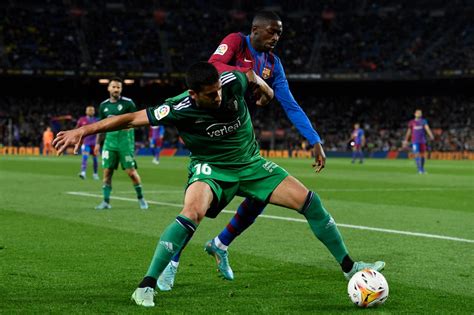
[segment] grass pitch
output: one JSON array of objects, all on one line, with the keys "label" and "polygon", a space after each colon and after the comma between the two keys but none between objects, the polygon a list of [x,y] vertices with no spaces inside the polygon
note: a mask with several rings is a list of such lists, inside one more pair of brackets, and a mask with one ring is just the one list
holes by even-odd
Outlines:
[{"label": "grass pitch", "polygon": [[145,273],[160,233],[179,213],[186,179],[187,158],[163,158],[159,166],[153,165],[149,157],[137,159],[143,183],[145,196],[151,203],[147,212],[139,209],[131,183],[124,172],[118,171],[113,177],[112,210],[97,211],[92,208],[101,201],[101,182],[91,180],[90,165],[87,180],[79,180],[80,157],[13,157],[1,156],[0,164],[0,313],[201,313],[205,314],[224,313],[294,313],[418,313],[471,314],[474,310],[474,163],[469,161],[427,161],[427,175],[417,175],[413,160],[368,160],[362,165],[352,165],[348,159],[330,159],[323,173],[316,175],[312,172],[309,160],[274,160],[320,195],[325,205],[337,221],[352,257],[359,260],[371,261],[381,259],[387,262],[384,274],[390,286],[390,295],[385,305],[374,309],[361,310],[351,304],[346,292],[346,282],[337,264],[326,249],[313,236],[303,217],[290,210],[269,206],[255,224],[234,242],[230,249],[230,261],[235,273],[236,281],[229,282],[218,278],[214,260],[203,252],[203,245],[226,225],[241,200],[237,198],[215,220],[205,219],[183,254],[174,289],[170,292],[159,292],[155,299],[157,306],[151,310],[138,307],[130,302],[130,295]]}]

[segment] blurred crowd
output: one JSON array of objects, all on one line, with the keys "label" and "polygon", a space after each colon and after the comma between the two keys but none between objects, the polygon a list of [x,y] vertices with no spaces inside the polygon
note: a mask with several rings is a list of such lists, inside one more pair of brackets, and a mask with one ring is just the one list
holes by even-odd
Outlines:
[{"label": "blurred crowd", "polygon": [[253,13],[260,8],[273,9],[282,16],[284,31],[277,50],[288,73],[343,73],[366,72],[373,73],[430,74],[441,70],[474,69],[474,27],[472,20],[474,9],[473,0],[455,0],[451,1],[429,0],[412,1],[408,0],[324,1],[303,0],[299,1],[278,0],[232,1],[202,0],[146,1],[116,0],[112,2],[80,0],[63,1],[47,0],[40,3],[33,1],[10,1],[0,4],[0,67],[18,69],[49,69],[107,71],[180,72],[195,61],[207,59],[226,34],[239,31],[249,33]]},{"label": "blurred crowd", "polygon": [[[430,150],[437,151],[474,151],[474,135],[472,130],[474,107],[474,97],[390,97],[386,98],[376,97],[321,97],[309,96],[300,100],[300,104],[305,111],[324,142],[324,147],[329,151],[350,151],[350,136],[354,123],[360,123],[361,127],[365,132],[367,142],[365,149],[369,151],[396,151],[404,149],[402,143],[405,138],[409,120],[413,119],[415,110],[422,109],[424,117],[427,121],[435,136],[435,141],[428,141]],[[305,141],[288,119],[280,106],[274,106],[270,108],[263,108],[254,113],[253,121],[262,146],[267,148],[271,146],[281,149],[297,149],[306,147]],[[262,126],[271,126],[272,133],[267,132]]]},{"label": "blurred crowd", "polygon": [[[413,118],[415,109],[421,108],[435,136],[435,141],[429,142],[430,149],[436,151],[474,151],[474,136],[472,132],[472,122],[474,110],[474,97],[411,97],[389,98],[322,97],[308,96],[300,99],[300,103],[323,140],[326,151],[350,151],[350,135],[354,123],[360,123],[366,134],[367,142],[365,150],[376,151],[402,150],[402,142],[405,136],[409,120]],[[41,145],[42,133],[49,126],[55,132],[74,127],[78,118],[84,115],[85,106],[94,102],[77,103],[65,98],[0,97],[0,145],[37,146]],[[287,118],[281,107],[277,105],[252,110],[253,121],[258,140],[263,149],[305,149],[307,144]],[[167,146],[179,146],[178,136],[174,128],[167,128],[165,138]],[[147,146],[147,130],[143,128],[136,131],[137,147]],[[146,107],[137,105],[139,109]]]}]

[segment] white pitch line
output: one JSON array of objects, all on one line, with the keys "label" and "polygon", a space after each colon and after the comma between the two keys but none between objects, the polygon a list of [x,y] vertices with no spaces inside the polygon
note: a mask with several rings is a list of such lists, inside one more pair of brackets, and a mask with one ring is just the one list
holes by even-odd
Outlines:
[{"label": "white pitch line", "polygon": [[[337,223],[338,226],[348,228],[381,232],[395,234],[414,236],[437,239],[449,240],[454,241],[470,243],[474,243],[474,240],[467,239],[433,234],[422,233],[387,229],[371,227]],[[269,215],[262,214],[258,217],[287,221],[297,222],[301,222],[306,223],[307,221],[303,219],[294,218]],[[79,196],[92,197],[102,198],[104,196],[101,195],[83,192],[66,192],[67,194]],[[153,204],[171,206],[180,208],[184,205],[181,204],[162,202],[147,200],[148,204]],[[113,196],[111,199],[134,202],[136,202],[136,199],[130,198]],[[233,214],[235,213],[235,211],[229,210],[222,210],[222,212]]]},{"label": "white pitch line", "polygon": [[[146,192],[147,194],[151,193],[156,194],[182,194],[184,197],[184,189],[178,190],[148,190],[147,188]],[[134,190],[130,189],[131,190],[123,191],[114,191],[114,193],[125,194],[136,194],[136,192]]]}]

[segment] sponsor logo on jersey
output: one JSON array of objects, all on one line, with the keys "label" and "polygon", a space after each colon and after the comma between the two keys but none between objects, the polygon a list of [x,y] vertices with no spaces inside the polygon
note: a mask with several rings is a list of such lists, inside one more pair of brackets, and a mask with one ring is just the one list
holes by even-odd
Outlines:
[{"label": "sponsor logo on jersey", "polygon": [[237,118],[237,119],[231,122],[225,123],[219,123],[213,124],[206,128],[207,133],[211,138],[224,136],[235,132],[241,127],[241,122],[239,118]]},{"label": "sponsor logo on jersey", "polygon": [[120,103],[117,108],[118,108],[118,111],[120,111],[124,108],[123,107]]},{"label": "sponsor logo on jersey", "polygon": [[104,112],[108,112],[108,108],[106,108],[105,107]]},{"label": "sponsor logo on jersey", "polygon": [[246,58],[244,58],[244,62],[253,62],[253,61]]},{"label": "sponsor logo on jersey", "polygon": [[215,52],[214,53],[214,54],[223,55],[225,54],[228,49],[228,45],[226,44],[223,44],[219,45]]},{"label": "sponsor logo on jersey", "polygon": [[262,78],[264,79],[268,79],[271,75],[271,71],[270,69],[265,67],[262,72]]},{"label": "sponsor logo on jersey", "polygon": [[159,120],[167,116],[170,112],[170,107],[167,105],[161,105],[156,109],[154,110],[154,114],[157,119]]}]

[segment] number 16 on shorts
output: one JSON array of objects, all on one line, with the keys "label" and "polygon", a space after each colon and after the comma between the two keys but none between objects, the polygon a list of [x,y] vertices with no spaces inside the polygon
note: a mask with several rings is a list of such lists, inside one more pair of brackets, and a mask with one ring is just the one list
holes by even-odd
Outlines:
[{"label": "number 16 on shorts", "polygon": [[199,163],[194,166],[195,171],[195,175],[202,175],[200,174],[206,175],[210,175],[212,172],[212,170],[210,166],[206,163],[202,164],[203,163]]}]

